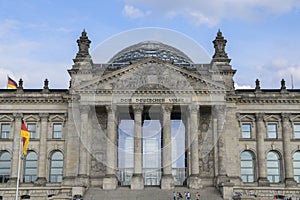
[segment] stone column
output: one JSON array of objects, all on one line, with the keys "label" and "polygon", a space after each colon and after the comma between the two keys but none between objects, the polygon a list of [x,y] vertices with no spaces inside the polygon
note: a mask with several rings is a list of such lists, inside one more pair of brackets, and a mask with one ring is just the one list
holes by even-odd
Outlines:
[{"label": "stone column", "polygon": [[192,189],[197,189],[201,188],[201,181],[199,175],[199,150],[198,131],[199,133],[198,125],[199,117],[198,119],[199,111],[199,105],[191,105],[189,106],[190,124],[189,130],[190,138],[190,146],[189,146],[191,154],[191,163],[190,161],[191,167],[191,172],[189,177],[188,178],[188,187]]},{"label": "stone column", "polygon": [[257,148],[258,169],[258,182],[259,186],[269,186],[269,182],[267,178],[266,158],[266,156],[264,146],[264,136],[266,133],[266,129],[265,124],[263,119],[264,117],[264,113],[256,113],[256,128]]},{"label": "stone column", "polygon": [[68,116],[66,124],[66,129],[64,133],[65,135],[65,165],[64,172],[63,185],[68,186],[73,186],[75,182],[78,177],[79,168],[78,163],[79,163],[80,141],[80,131],[75,124],[79,121],[77,120],[76,119],[77,115],[80,115],[76,113],[77,110],[79,114],[79,107],[77,102],[73,102],[72,104],[69,104],[68,111]]},{"label": "stone column", "polygon": [[41,113],[40,116],[41,121],[40,126],[40,140],[39,147],[38,170],[38,174],[36,183],[39,185],[45,185],[47,181],[46,174],[47,156],[47,144],[48,126],[48,118],[49,114],[47,113]]},{"label": "stone column", "polygon": [[282,127],[283,147],[283,151],[284,163],[285,177],[285,181],[286,187],[296,187],[297,185],[295,179],[294,181],[293,169],[293,165],[290,147],[290,143],[291,135],[290,135],[292,132],[291,123],[289,120],[290,114],[286,113],[282,113],[281,118],[282,116]]},{"label": "stone column", "polygon": [[[21,120],[23,116],[21,113],[14,113],[15,122],[14,123],[14,132],[12,133],[13,139],[13,147],[12,162],[11,167],[12,165],[11,172],[11,176],[9,182],[10,183],[15,184],[17,180],[18,170],[18,160],[20,152],[20,138],[21,124]],[[22,168],[22,165],[21,166]]]},{"label": "stone column", "polygon": [[217,130],[218,144],[217,142],[218,150],[218,176],[224,177],[227,176],[225,160],[226,158],[226,153],[225,140],[223,132],[223,129],[225,121],[225,106],[221,105],[216,105],[218,106],[214,106],[214,113],[217,120]]},{"label": "stone column", "polygon": [[118,181],[116,176],[117,162],[117,124],[116,111],[116,107],[109,105],[110,106],[106,106],[108,120],[107,121],[107,136],[106,141],[107,139],[106,152],[106,175],[104,179],[103,180],[103,189],[105,190],[109,190],[116,189],[118,184]]},{"label": "stone column", "polygon": [[189,115],[187,107],[184,114],[184,117],[182,118],[185,128],[185,145],[186,153],[185,151],[186,157],[186,164],[185,162],[186,166],[185,165],[186,169],[186,176],[189,177],[191,170],[190,159],[191,161],[190,156],[190,148],[186,148],[190,146],[190,142],[189,138],[190,138],[189,132],[190,128],[189,129],[190,124],[189,121],[190,123]]},{"label": "stone column", "polygon": [[79,173],[78,173],[80,178],[87,178],[87,173],[88,159],[87,161],[88,156],[87,145],[88,129],[89,115],[90,108],[91,107],[83,105],[85,106],[80,106],[80,117],[81,121],[80,136],[80,146],[79,169]]},{"label": "stone column", "polygon": [[163,129],[162,138],[162,169],[161,188],[164,189],[173,189],[174,187],[174,180],[172,174],[172,145],[171,124],[171,116],[172,106],[170,105],[162,105],[161,109],[162,115],[162,131]]},{"label": "stone column", "polygon": [[141,105],[133,105],[134,117],[134,171],[133,176],[131,182],[131,189],[139,190],[144,189],[144,180],[142,172],[142,161],[143,157],[142,146],[142,120],[143,106]]}]

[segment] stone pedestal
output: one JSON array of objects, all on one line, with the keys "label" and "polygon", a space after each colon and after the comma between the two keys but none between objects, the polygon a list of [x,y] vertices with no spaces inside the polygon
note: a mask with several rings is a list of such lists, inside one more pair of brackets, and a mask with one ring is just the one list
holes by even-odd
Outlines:
[{"label": "stone pedestal", "polygon": [[172,175],[163,175],[161,179],[161,189],[166,190],[170,190],[175,188],[174,184],[174,180]]},{"label": "stone pedestal", "polygon": [[144,189],[144,179],[142,175],[143,174],[134,174],[131,181],[131,189],[134,190],[140,190]]},{"label": "stone pedestal", "polygon": [[115,190],[117,188],[118,182],[117,178],[114,176],[106,176],[103,180],[103,189],[106,190]]},{"label": "stone pedestal", "polygon": [[296,181],[292,178],[286,178],[285,181],[285,186],[288,187],[297,187],[297,185]]},{"label": "stone pedestal", "polygon": [[197,175],[190,175],[192,176],[188,177],[187,184],[188,188],[193,189],[198,189],[202,188],[201,181],[200,177]]},{"label": "stone pedestal", "polygon": [[224,200],[227,199],[232,199],[233,190],[234,184],[229,182],[225,182],[221,184],[220,183],[219,188],[221,193]]},{"label": "stone pedestal", "polygon": [[70,186],[75,187],[76,186],[77,178],[79,177],[75,176],[66,176],[62,178],[64,179],[63,180],[62,184],[65,186]]},{"label": "stone pedestal", "polygon": [[258,185],[261,186],[270,186],[270,183],[268,179],[263,177],[260,177],[258,180]]}]

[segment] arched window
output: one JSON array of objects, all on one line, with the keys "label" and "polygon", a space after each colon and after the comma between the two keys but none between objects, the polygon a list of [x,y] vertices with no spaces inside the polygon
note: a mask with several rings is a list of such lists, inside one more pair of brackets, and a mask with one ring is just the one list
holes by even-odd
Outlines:
[{"label": "arched window", "polygon": [[240,157],[241,173],[241,177],[243,182],[254,182],[254,157],[252,153],[253,152],[247,151],[243,151]]},{"label": "arched window", "polygon": [[267,172],[268,180],[272,183],[277,183],[281,181],[280,164],[280,157],[277,152],[271,151],[267,154]]},{"label": "arched window", "polygon": [[64,160],[63,155],[60,151],[56,151],[52,153],[50,160],[50,182],[60,182],[62,181],[63,173],[63,164]]},{"label": "arched window", "polygon": [[293,155],[293,162],[294,174],[294,178],[297,183],[300,183],[300,153],[299,151],[297,152]]},{"label": "arched window", "polygon": [[10,176],[11,168],[11,157],[10,153],[6,152],[8,151],[3,151],[1,152],[0,153],[0,183],[5,183],[9,180]]},{"label": "arched window", "polygon": [[29,151],[25,158],[24,167],[24,176],[23,178],[24,182],[34,182],[36,180],[37,176],[37,159],[38,161],[37,154],[33,151]]}]

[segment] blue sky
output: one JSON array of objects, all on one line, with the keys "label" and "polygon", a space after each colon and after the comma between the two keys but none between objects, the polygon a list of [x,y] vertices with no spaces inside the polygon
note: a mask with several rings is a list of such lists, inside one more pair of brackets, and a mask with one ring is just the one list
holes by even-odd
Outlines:
[{"label": "blue sky", "polygon": [[209,2],[202,0],[121,0],[99,1],[75,1],[48,0],[42,1],[34,0],[28,1],[14,0],[10,1],[0,0],[0,88],[6,88],[7,74],[16,80],[23,78],[25,88],[42,88],[44,79],[48,78],[50,82],[50,88],[67,88],[69,79],[67,71],[73,64],[72,60],[75,56],[77,51],[77,45],[76,41],[85,27],[91,41],[91,50],[95,49],[101,43],[114,35],[133,29],[148,27],[158,27],[175,31],[181,33],[194,40],[206,50],[211,57],[213,53],[213,41],[219,28],[228,42],[226,49],[233,67],[237,72],[234,79],[240,87],[254,87],[255,78],[260,78],[262,88],[279,88],[281,78],[286,78],[287,87],[291,88],[291,75],[293,75],[295,89],[300,87],[300,28],[299,24],[300,18],[300,0],[216,0]]}]

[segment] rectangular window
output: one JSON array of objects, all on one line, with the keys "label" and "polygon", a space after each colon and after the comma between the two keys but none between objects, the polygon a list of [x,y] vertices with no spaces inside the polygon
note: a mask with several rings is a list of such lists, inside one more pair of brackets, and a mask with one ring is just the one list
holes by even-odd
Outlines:
[{"label": "rectangular window", "polygon": [[1,124],[1,138],[4,139],[9,139],[10,135],[10,124]]},{"label": "rectangular window", "polygon": [[269,123],[267,127],[268,134],[268,138],[275,139],[277,138],[277,124],[275,123]]},{"label": "rectangular window", "polygon": [[55,123],[54,125],[53,123],[53,138],[56,139],[61,139],[62,137],[62,124]]},{"label": "rectangular window", "polygon": [[293,126],[294,130],[294,138],[296,139],[300,139],[300,123],[298,124],[294,124],[294,128]]},{"label": "rectangular window", "polygon": [[30,138],[32,139],[36,138],[36,124],[34,123],[28,123],[27,126],[27,128],[30,133]]},{"label": "rectangular window", "polygon": [[241,133],[242,138],[251,138],[251,124],[247,123],[243,123],[242,126],[242,135]]}]

